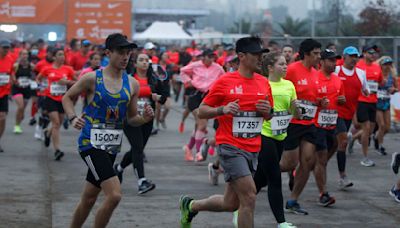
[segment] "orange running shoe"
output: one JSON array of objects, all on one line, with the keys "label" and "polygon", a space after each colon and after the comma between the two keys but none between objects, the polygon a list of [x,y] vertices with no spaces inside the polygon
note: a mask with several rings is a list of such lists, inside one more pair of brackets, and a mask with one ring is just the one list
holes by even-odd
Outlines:
[{"label": "orange running shoe", "polygon": [[185,153],[185,160],[188,161],[194,161],[193,154],[192,155],[192,150],[186,145],[183,146],[183,150]]},{"label": "orange running shoe", "polygon": [[179,133],[181,133],[181,135],[184,131],[184,122],[181,122],[179,126]]}]

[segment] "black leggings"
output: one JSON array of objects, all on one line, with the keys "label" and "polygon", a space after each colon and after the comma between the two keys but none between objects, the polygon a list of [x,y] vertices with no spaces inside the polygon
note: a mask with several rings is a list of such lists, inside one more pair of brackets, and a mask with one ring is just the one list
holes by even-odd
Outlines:
[{"label": "black leggings", "polygon": [[144,169],[144,164],[143,159],[144,155],[144,149],[151,134],[153,126],[153,121],[151,121],[139,127],[133,127],[125,123],[124,126],[124,132],[131,146],[130,151],[126,152],[120,164],[122,168],[126,168],[128,166],[133,162],[133,167],[136,172],[138,178],[145,178]]},{"label": "black leggings", "polygon": [[285,220],[283,206],[282,186],[281,173],[279,163],[283,150],[283,141],[279,141],[268,137],[262,136],[262,145],[260,153],[259,153],[257,170],[254,176],[254,179],[257,190],[257,193],[264,187],[268,185],[268,197],[271,209],[278,223],[282,223],[286,221]]}]

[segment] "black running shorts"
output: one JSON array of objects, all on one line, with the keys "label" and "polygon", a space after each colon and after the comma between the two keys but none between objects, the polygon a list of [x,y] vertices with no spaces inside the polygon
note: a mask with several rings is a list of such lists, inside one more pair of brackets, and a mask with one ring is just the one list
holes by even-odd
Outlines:
[{"label": "black running shorts", "polygon": [[357,118],[358,122],[362,123],[368,121],[372,122],[376,122],[376,109],[377,111],[376,103],[372,103],[360,102],[358,103],[357,114]]},{"label": "black running shorts", "polygon": [[115,154],[111,154],[103,150],[93,148],[79,153],[88,167],[86,179],[88,182],[99,188],[101,188],[100,184],[104,181],[116,175],[113,166],[116,156]]},{"label": "black running shorts", "polygon": [[0,99],[0,112],[8,112],[8,97],[7,95],[1,98]]},{"label": "black running shorts", "polygon": [[49,113],[53,112],[64,113],[64,108],[63,110],[62,102],[56,101],[46,96],[43,102],[43,109],[47,111]]},{"label": "black running shorts", "polygon": [[315,125],[307,125],[295,124],[291,123],[288,128],[287,131],[287,136],[284,142],[284,150],[293,150],[299,147],[301,141],[304,140],[311,143],[315,145],[315,139],[316,129]]}]

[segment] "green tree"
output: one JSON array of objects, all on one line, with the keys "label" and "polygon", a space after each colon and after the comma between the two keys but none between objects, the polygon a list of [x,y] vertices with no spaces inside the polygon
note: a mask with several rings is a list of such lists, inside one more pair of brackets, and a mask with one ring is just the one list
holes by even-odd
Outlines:
[{"label": "green tree", "polygon": [[280,23],[278,23],[279,27],[282,31],[282,35],[286,35],[285,34],[292,36],[305,36],[309,35],[309,30],[307,26],[308,25],[308,21],[307,20],[293,19],[292,17],[288,16],[285,21],[286,22]]},{"label": "green tree", "polygon": [[361,35],[369,36],[374,35],[390,35],[387,33],[395,28],[392,27],[398,26],[399,22],[395,10],[395,6],[386,2],[385,0],[377,0],[374,2],[370,1],[368,5],[359,13],[360,21],[357,25],[357,29]]}]

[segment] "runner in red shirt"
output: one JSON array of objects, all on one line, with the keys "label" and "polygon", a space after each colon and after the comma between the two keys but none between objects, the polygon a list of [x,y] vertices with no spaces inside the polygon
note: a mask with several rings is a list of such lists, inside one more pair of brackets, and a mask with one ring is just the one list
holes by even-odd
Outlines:
[{"label": "runner in red shirt", "polygon": [[[336,136],[338,143],[338,148],[336,156],[340,178],[339,181],[339,188],[344,189],[353,186],[353,183],[348,179],[345,171],[346,163],[346,148],[348,144],[347,135],[350,129],[351,124],[358,105],[358,99],[362,92],[368,95],[369,91],[365,75],[365,71],[355,67],[360,55],[356,47],[350,46],[343,49],[343,60],[341,65],[337,65],[335,72],[343,82],[346,100],[346,105],[338,107],[338,118],[336,128]],[[329,158],[334,155],[334,151],[329,151]]]},{"label": "runner in red shirt", "polygon": [[66,92],[68,86],[72,86],[74,83],[73,79],[74,77],[74,71],[70,66],[64,65],[65,57],[63,49],[57,48],[53,52],[54,60],[53,65],[42,70],[38,76],[36,80],[41,82],[42,78],[46,78],[48,82],[48,86],[44,91],[44,96],[46,97],[44,101],[44,109],[47,111],[50,118],[51,125],[50,129],[46,129],[44,132],[45,138],[45,145],[47,148],[50,144],[50,137],[53,142],[53,146],[55,150],[55,159],[59,160],[65,155],[60,149],[60,126],[64,119],[64,110],[61,102],[63,96]]},{"label": "runner in red shirt", "polygon": [[[300,165],[297,170],[297,174],[294,180],[294,186],[290,198],[286,204],[286,209],[290,212],[298,214],[308,214],[308,212],[301,208],[297,201],[302,191],[308,180],[309,174],[313,168],[313,162],[316,156],[315,145],[315,137],[316,129],[314,125],[317,109],[319,105],[323,105],[324,108],[327,103],[327,99],[317,99],[318,79],[318,75],[314,67],[320,63],[321,44],[317,41],[312,39],[306,39],[300,44],[299,53],[301,60],[293,63],[288,66],[286,79],[292,81],[296,89],[297,97],[298,101],[297,106],[301,114],[300,118],[293,118],[287,130],[287,137],[284,146],[285,150],[282,157],[280,166],[282,171],[292,173],[300,159]],[[299,153],[301,157],[299,160]]]},{"label": "runner in red shirt", "polygon": [[379,85],[383,85],[387,82],[383,80],[381,68],[378,64],[374,63],[376,51],[375,49],[375,45],[371,46],[367,46],[363,48],[363,54],[364,58],[358,62],[357,67],[365,71],[369,89],[370,93],[367,97],[362,93],[359,98],[359,102],[357,110],[357,119],[361,126],[361,131],[353,137],[353,140],[359,136],[361,137],[362,150],[364,157],[361,161],[361,165],[368,167],[374,166],[375,164],[372,160],[368,158],[368,146],[371,135],[375,127],[376,119],[376,105],[378,100],[377,97],[377,93]]},{"label": "runner in red shirt", "polygon": [[40,58],[41,60],[45,58],[47,54],[46,44],[44,40],[42,39],[38,39],[37,43],[39,52],[38,53],[39,60]]},{"label": "runner in red shirt", "polygon": [[[36,76],[37,86],[38,84],[37,94],[38,98],[36,104],[37,102],[37,110],[39,110],[41,114],[39,118],[39,120],[36,126],[34,136],[36,139],[40,140],[44,139],[43,132],[43,128],[44,130],[47,126],[49,122],[49,118],[47,114],[47,112],[44,107],[44,102],[45,98],[44,91],[47,88],[48,84],[47,78],[43,78],[39,81]],[[55,48],[52,46],[48,46],[46,52],[46,57],[38,62],[36,65],[34,70],[36,75],[38,75],[42,70],[46,68],[51,67],[54,61],[53,53]]]},{"label": "runner in red shirt", "polygon": [[328,152],[334,151],[336,150],[335,133],[338,115],[338,107],[344,105],[346,101],[343,84],[340,78],[334,73],[336,65],[336,60],[341,58],[335,52],[329,49],[325,49],[321,54],[321,68],[318,74],[318,97],[326,97],[328,100],[328,106],[324,108],[319,107],[315,119],[315,124],[317,128],[316,136],[316,140],[317,161],[314,170],[314,174],[317,186],[320,193],[319,204],[325,207],[335,203],[335,198],[329,195],[329,194],[326,190],[326,168],[328,157]]},{"label": "runner in red shirt", "polygon": [[[0,140],[4,132],[6,124],[6,118],[8,111],[8,96],[11,91],[11,77],[13,66],[13,62],[12,58],[8,55],[11,45],[10,41],[6,40],[1,40],[0,43]],[[0,144],[0,152],[4,152],[1,146]]]},{"label": "runner in red shirt", "polygon": [[85,65],[88,61],[91,53],[90,50],[91,42],[88,40],[83,40],[82,42],[80,51],[73,55],[71,57],[69,64],[77,73],[78,76],[80,72],[84,67]]},{"label": "runner in red shirt", "polygon": [[187,196],[182,196],[180,200],[181,220],[181,227],[189,227],[194,216],[200,211],[233,211],[239,209],[238,223],[240,227],[253,227],[253,212],[255,207],[256,189],[252,176],[256,168],[258,153],[261,147],[261,132],[264,119],[269,120],[272,116],[272,95],[268,80],[255,72],[259,72],[261,67],[261,53],[268,50],[261,47],[261,39],[253,37],[246,37],[238,40],[236,44],[236,51],[240,60],[239,70],[235,72],[226,74],[216,81],[205,98],[199,110],[199,118],[218,118],[219,126],[217,130],[216,137],[220,162],[224,169],[225,181],[228,182],[224,195],[215,195],[203,200],[194,200]]}]

